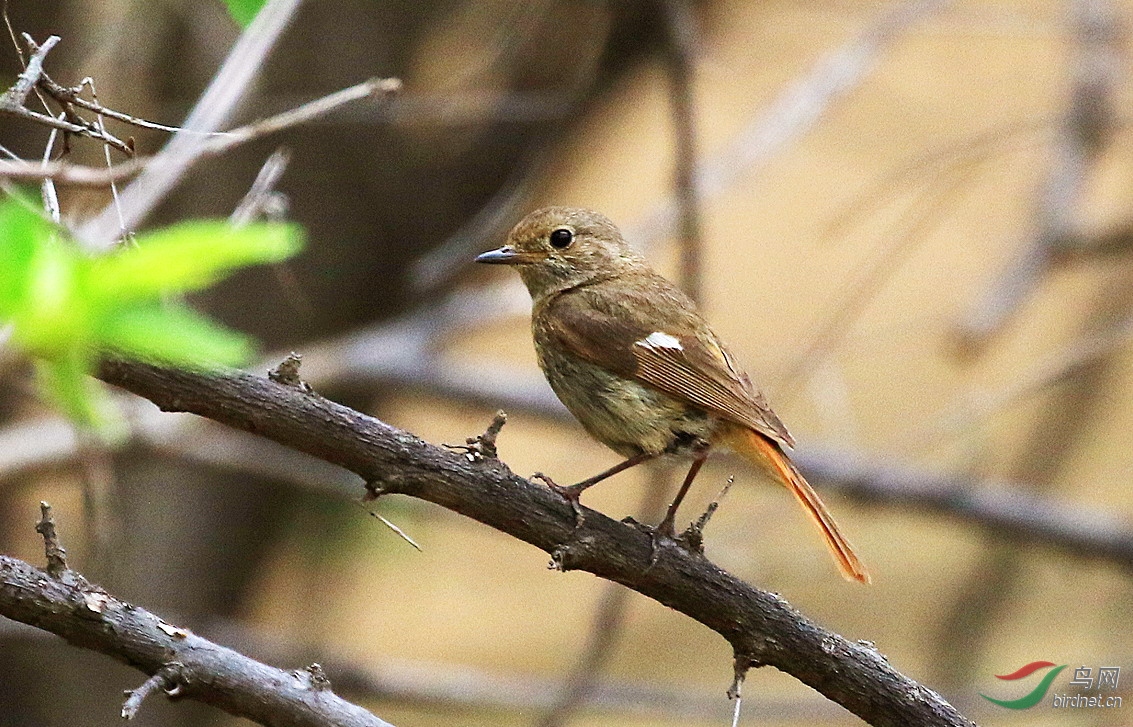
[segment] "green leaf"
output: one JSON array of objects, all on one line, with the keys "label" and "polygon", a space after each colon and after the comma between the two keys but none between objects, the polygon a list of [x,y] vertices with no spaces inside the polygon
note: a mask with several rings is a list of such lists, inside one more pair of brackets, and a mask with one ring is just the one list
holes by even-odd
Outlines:
[{"label": "green leaf", "polygon": [[246,27],[254,18],[262,7],[266,4],[266,0],[224,0],[230,14],[233,18],[242,28]]},{"label": "green leaf", "polygon": [[14,326],[12,342],[29,354],[47,357],[56,356],[75,346],[80,346],[88,342],[91,314],[90,297],[86,290],[84,270],[85,259],[67,244],[58,240],[53,232],[36,241],[34,250],[23,272],[22,291],[18,298],[13,298],[10,310],[6,311],[6,317]]},{"label": "green leaf", "polygon": [[34,258],[41,244],[48,238],[52,231],[48,222],[12,199],[0,204],[0,318],[11,318],[26,300]]},{"label": "green leaf", "polygon": [[278,262],[296,253],[303,244],[302,230],[294,225],[275,223],[252,224],[239,228],[217,221],[196,221],[178,224],[139,236],[136,246],[92,261],[92,289],[112,305],[154,298],[162,295],[200,289],[209,286],[235,269],[252,264]]},{"label": "green leaf", "polygon": [[248,360],[253,349],[249,338],[213,322],[184,305],[178,304],[161,304],[156,302],[115,311],[100,323],[97,333],[99,343],[128,356],[174,364],[202,367],[221,365],[238,365]]},{"label": "green leaf", "polygon": [[89,356],[76,347],[64,355],[36,361],[37,382],[42,395],[65,413],[72,421],[96,431],[100,429],[104,421],[100,405],[103,392],[95,381],[87,376],[92,364]]}]

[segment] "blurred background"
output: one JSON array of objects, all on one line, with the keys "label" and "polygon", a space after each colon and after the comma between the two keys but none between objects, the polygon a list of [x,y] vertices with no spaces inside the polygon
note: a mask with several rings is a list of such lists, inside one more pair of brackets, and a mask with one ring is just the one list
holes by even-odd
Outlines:
[{"label": "blurred background", "polygon": [[[261,339],[266,367],[291,349],[304,354],[302,375],[321,393],[438,443],[462,444],[505,408],[500,455],[519,475],[541,471],[573,483],[618,461],[565,416],[536,369],[528,327],[526,293],[513,273],[470,265],[529,210],[548,203],[595,207],[614,219],[657,267],[689,290],[799,440],[798,459],[872,570],[873,587],[847,585],[792,499],[728,456],[711,460],[682,512],[692,520],[733,474],[736,482],[706,531],[708,557],[847,638],[872,641],[899,670],[934,688],[981,725],[1133,725],[1132,439],[1133,333],[1133,137],[1128,130],[1130,2],[1115,0],[733,0],[610,2],[578,0],[325,0],[303,4],[242,107],[237,123],[267,116],[374,76],[402,78],[404,91],[389,103],[364,102],[197,165],[146,225],[231,214],[274,149],[291,153],[277,198],[309,232],[307,252],[282,266],[246,271],[195,300],[204,311]],[[321,661],[337,691],[397,725],[728,725],[731,651],[720,637],[683,616],[586,574],[550,572],[544,553],[431,504],[387,497],[370,506],[423,545],[419,554],[360,507],[361,481],[294,452],[122,395],[132,435],[106,451],[91,451],[33,395],[27,363],[0,356],[0,549],[39,564],[38,500],[53,503],[73,565],[111,592],[217,641],[286,669]],[[15,32],[62,36],[46,68],[65,85],[92,76],[103,105],[175,126],[193,105],[240,32],[219,1],[8,0]],[[9,621],[0,623],[0,725],[118,724],[122,690],[139,685],[141,674]],[[1069,693],[1072,668],[1124,667],[1117,689],[1123,709],[1001,709],[978,696],[1021,697],[1037,682],[994,679],[1036,659],[1070,665],[1051,692]],[[790,677],[764,668],[748,674],[742,725],[854,725],[862,722]],[[677,484],[666,467],[630,471],[586,493],[585,504],[608,514],[655,521]],[[144,726],[234,723],[210,707],[151,699],[137,718]],[[47,135],[40,126],[0,116],[0,145],[25,158],[39,158]],[[61,188],[63,217],[80,221],[108,204],[108,191]],[[161,148],[165,134],[110,125],[147,154]],[[103,149],[76,139],[71,160],[101,164]],[[5,88],[20,70],[12,48],[2,55]]]}]

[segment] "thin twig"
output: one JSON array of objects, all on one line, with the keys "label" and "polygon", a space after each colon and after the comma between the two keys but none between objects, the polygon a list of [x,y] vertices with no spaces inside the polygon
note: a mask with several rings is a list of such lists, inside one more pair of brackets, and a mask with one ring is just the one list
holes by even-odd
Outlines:
[{"label": "thin twig", "polygon": [[969,183],[976,170],[976,163],[968,163],[950,170],[948,174],[934,177],[926,194],[932,194],[926,205],[913,205],[899,220],[903,228],[896,234],[887,235],[877,255],[861,263],[851,274],[849,280],[836,295],[827,317],[810,337],[803,349],[791,357],[784,372],[775,383],[776,400],[781,404],[805,389],[803,383],[836,349],[853,330],[853,325],[884,284],[927,237],[927,231],[945,215],[956,198],[969,190]]},{"label": "thin twig", "polygon": [[17,181],[37,182],[48,178],[61,185],[91,187],[105,187],[116,181],[123,181],[139,173],[153,157],[134,157],[108,169],[74,164],[61,161],[50,161],[45,164],[17,159],[0,160],[0,177]]},{"label": "thin twig", "polygon": [[1077,372],[1111,354],[1118,347],[1128,342],[1133,335],[1133,317],[1129,317],[1102,331],[1088,333],[1055,353],[1045,357],[1027,370],[1012,374],[1008,382],[999,389],[988,391],[971,391],[958,397],[945,408],[937,413],[923,417],[925,424],[911,429],[903,439],[906,443],[897,447],[900,451],[909,452],[926,449],[946,435],[971,434],[989,419],[1021,401],[1049,390],[1051,386],[1074,376]]},{"label": "thin twig", "polygon": [[267,213],[271,216],[275,216],[280,203],[280,194],[275,188],[285,171],[290,160],[290,153],[284,149],[277,149],[265,161],[248,191],[229,217],[229,222],[236,227],[244,226]]},{"label": "thin twig", "polygon": [[298,107],[229,131],[210,135],[203,143],[202,154],[214,155],[222,153],[234,147],[290,127],[306,123],[344,105],[366,98],[386,98],[398,92],[402,86],[400,80],[395,78],[374,78],[306,103]]},{"label": "thin twig", "polygon": [[[298,108],[239,127],[228,132],[212,132],[197,151],[203,157],[218,155],[229,151],[237,146],[302,123],[306,123],[347,103],[376,94],[388,94],[397,88],[396,79],[374,79],[312,101]],[[57,162],[42,165],[18,160],[0,160],[0,178],[8,178],[20,181],[38,181],[47,177],[59,183],[80,186],[103,187],[139,174],[162,156],[132,158],[109,169],[96,168]],[[369,93],[360,93],[367,88]]]},{"label": "thin twig", "polygon": [[[43,65],[45,56],[60,40],[58,36],[50,36],[42,46],[36,44],[26,32],[23,37],[32,54],[24,70],[20,75],[16,84],[0,97],[0,112],[26,119],[48,127],[90,137],[110,145],[132,156],[132,146],[107,132],[99,125],[87,122],[73,115],[64,113],[64,117],[71,117],[70,121],[60,118],[56,118],[53,112],[41,113],[30,110],[26,106],[27,95],[34,89],[38,89],[45,75]],[[48,103],[41,97],[45,110]]]},{"label": "thin twig", "polygon": [[[960,474],[939,473],[892,458],[875,456],[857,449],[830,446],[811,441],[794,455],[805,475],[874,507],[906,508],[940,514],[1010,541],[1058,549],[1075,558],[1098,559],[1133,569],[1133,534],[1124,521],[1103,510],[1029,494],[1029,483],[992,481]],[[435,310],[424,317],[415,316],[355,332],[306,349],[304,356],[304,378],[318,390],[340,387],[393,387],[425,390],[470,404],[525,412],[553,420],[568,420],[570,416],[537,372],[468,358],[453,362],[430,354],[432,336],[448,328],[437,323]],[[361,481],[319,461],[246,434],[219,432],[193,419],[168,419],[147,405],[125,401],[118,403],[132,423],[133,435],[157,450],[318,491],[331,491],[351,498]],[[55,418],[29,421],[0,428],[0,481],[73,462],[78,448],[68,423]],[[465,303],[462,294],[453,298],[456,311],[482,310],[485,305]],[[279,362],[283,355],[276,354],[266,360]]]},{"label": "thin twig", "polygon": [[409,276],[414,292],[423,296],[440,290],[452,282],[458,273],[466,269],[475,251],[488,246],[488,241],[503,237],[521,214],[521,207],[526,204],[552,157],[546,140],[538,139],[532,142],[499,188],[479,210],[444,241],[412,263]]},{"label": "thin twig", "polygon": [[[1046,492],[1060,482],[1065,470],[1092,442],[1096,413],[1110,402],[1106,381],[1111,381],[1122,360],[1112,348],[1075,369],[1046,400],[1044,413],[1035,419],[1023,445],[1010,463],[1011,475],[1028,484],[1033,499],[1038,502]],[[995,614],[1003,613],[1009,602],[1019,598],[1026,568],[1021,567],[1022,551],[1013,543],[992,531],[980,558],[972,565],[970,582],[956,594],[935,641],[940,647],[937,663],[947,681],[957,685],[970,679],[986,648],[987,640],[994,630]],[[1126,274],[1111,280],[1094,294],[1093,307],[1081,327],[1084,332],[1111,327],[1133,315],[1133,278],[1126,268]],[[1127,552],[1133,551],[1133,539],[1127,538],[1123,545]],[[1133,558],[1127,558],[1123,565],[1133,570]],[[1087,522],[1086,527],[1097,526]]]},{"label": "thin twig", "polygon": [[75,433],[78,444],[78,456],[75,464],[81,487],[83,510],[85,521],[86,546],[90,561],[100,569],[108,566],[114,536],[122,531],[116,524],[115,482],[113,464],[105,444],[92,432],[80,429]]},{"label": "thin twig", "polygon": [[[15,84],[0,97],[0,108],[25,106],[28,95],[42,77],[44,60],[46,56],[62,39],[58,36],[52,35],[41,45],[34,48],[33,52],[24,70],[19,76]],[[25,39],[29,40],[25,33]]]},{"label": "thin twig", "polygon": [[48,74],[44,73],[38,84],[41,90],[62,105],[74,105],[94,113],[99,116],[113,119],[136,127],[171,133],[176,133],[182,130],[178,127],[171,126],[147,120],[103,106],[97,99],[87,100],[81,96],[82,89],[89,86],[93,88],[92,79],[85,79],[78,87],[66,87],[54,81]]},{"label": "thin twig", "polygon": [[150,676],[139,687],[124,692],[125,699],[121,711],[121,717],[125,720],[132,720],[137,714],[144,700],[155,691],[159,689],[166,691],[175,688],[177,676],[177,668],[167,664]]},{"label": "thin twig", "polygon": [[[333,682],[336,692],[351,700],[369,703],[385,702],[434,709],[470,711],[528,712],[549,709],[557,695],[548,689],[545,677],[516,673],[505,673],[461,664],[383,657],[379,664],[343,658],[341,649],[333,645],[317,646],[230,619],[211,619],[199,632],[211,641],[225,644],[260,661],[273,664],[321,663]],[[625,718],[661,720],[674,723],[727,719],[731,712],[718,693],[611,679],[597,687],[585,706],[601,713]],[[762,700],[760,712],[765,718],[789,723],[808,724],[824,723],[845,713],[840,707],[816,695]],[[50,658],[45,649],[52,645],[65,647],[51,634],[8,619],[0,620],[0,650],[7,644],[32,642],[44,648],[44,658]]]}]

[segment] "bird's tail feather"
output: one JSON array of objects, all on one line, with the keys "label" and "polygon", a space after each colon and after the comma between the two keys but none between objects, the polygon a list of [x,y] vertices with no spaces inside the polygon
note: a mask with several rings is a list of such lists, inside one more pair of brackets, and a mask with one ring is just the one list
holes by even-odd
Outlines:
[{"label": "bird's tail feather", "polygon": [[723,433],[728,444],[733,450],[758,467],[770,473],[794,495],[811,519],[818,527],[843,576],[848,580],[870,583],[870,575],[850,544],[842,534],[837,524],[817,494],[793,464],[777,443],[756,431],[737,425],[731,425]]}]

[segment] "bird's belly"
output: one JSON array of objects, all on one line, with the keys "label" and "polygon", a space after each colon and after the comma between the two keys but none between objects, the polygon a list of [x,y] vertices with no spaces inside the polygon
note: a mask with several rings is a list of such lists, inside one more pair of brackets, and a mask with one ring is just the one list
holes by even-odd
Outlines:
[{"label": "bird's belly", "polygon": [[540,363],[549,382],[559,399],[592,436],[624,457],[645,453],[678,452],[682,449],[709,442],[714,421],[703,411],[687,405],[661,392],[574,357],[561,356],[549,367],[541,354]]}]

